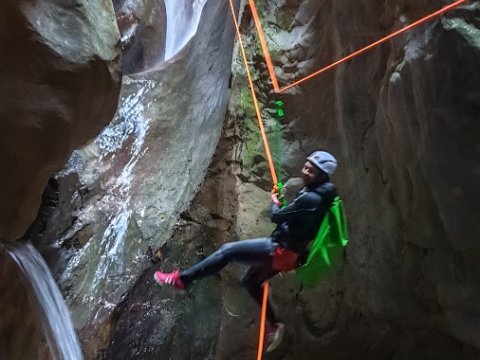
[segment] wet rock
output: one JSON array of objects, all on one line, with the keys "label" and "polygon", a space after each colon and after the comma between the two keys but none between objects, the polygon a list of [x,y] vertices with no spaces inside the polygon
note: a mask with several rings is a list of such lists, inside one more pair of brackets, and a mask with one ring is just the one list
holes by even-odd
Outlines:
[{"label": "wet rock", "polygon": [[[414,352],[419,358],[475,358],[479,356],[478,325],[471,320],[477,318],[480,311],[476,301],[480,290],[473,260],[480,254],[477,239],[480,195],[477,184],[480,180],[478,142],[480,130],[476,116],[479,102],[476,64],[479,60],[478,31],[478,4],[474,3],[450,12],[441,19],[426,24],[333,70],[306,82],[283,95],[289,134],[283,137],[284,151],[283,163],[287,174],[293,174],[308,153],[317,148],[329,149],[338,157],[340,166],[334,181],[344,199],[349,220],[351,241],[347,250],[347,263],[343,272],[308,295],[300,291],[297,297],[278,296],[279,306],[296,310],[286,319],[298,339],[284,358],[315,358],[319,351],[327,358],[348,359],[354,354],[365,354],[365,358],[411,357]],[[275,16],[279,17],[278,6],[262,1],[265,30],[273,55],[277,74],[282,84],[298,79],[347,54],[417,19],[441,6],[430,1],[420,4],[404,1],[383,7],[367,6],[358,2],[327,2],[303,1],[288,32],[271,25]]]},{"label": "wet rock", "polygon": [[[159,287],[153,280],[153,274],[155,270],[171,271],[177,268],[184,268],[192,265],[211,253],[223,243],[231,240],[235,233],[235,219],[230,217],[236,213],[237,204],[235,187],[236,179],[231,170],[236,166],[232,161],[231,137],[227,137],[220,142],[202,188],[176,225],[173,235],[162,249],[162,256],[156,266],[145,271],[123,302],[118,306],[113,315],[111,340],[106,355],[107,359],[127,358],[132,359],[156,359],[166,356],[173,359],[207,359],[216,357],[218,344],[224,347],[224,342],[217,339],[231,338],[222,334],[230,334],[235,328],[235,335],[245,331],[250,335],[252,328],[249,313],[237,315],[237,309],[243,305],[232,306],[230,301],[225,299],[225,292],[233,288],[239,288],[238,275],[233,273],[231,269],[226,269],[218,275],[194,283],[188,291],[179,291],[166,287]],[[233,353],[236,345],[243,346],[241,342],[230,340],[229,353]],[[231,300],[241,303],[247,294],[240,289],[241,295]],[[245,319],[247,324],[244,329]]]},{"label": "wet rock", "polygon": [[270,210],[271,193],[263,190],[251,183],[239,183],[238,186],[239,195],[238,199],[239,203],[239,207],[236,219],[237,232],[239,239],[244,239],[264,237],[268,237],[274,229],[274,224],[270,222]]},{"label": "wet rock", "polygon": [[115,0],[113,2],[121,34],[123,59],[122,66],[124,74],[130,74],[140,72],[148,69],[163,61],[165,53],[166,33],[167,22],[164,1],[142,0],[131,1],[129,0]]},{"label": "wet rock", "polygon": [[[478,253],[479,178],[478,77],[478,6],[477,1],[398,38],[284,94],[286,117],[277,151],[283,177],[296,176],[308,152],[321,147],[335,153],[341,166],[333,179],[345,201],[351,236],[344,268],[331,279],[308,291],[300,286],[292,273],[272,279],[272,300],[289,333],[281,354],[273,354],[273,358],[292,359],[376,359],[477,359],[480,355],[478,333]],[[148,248],[157,250],[156,265],[167,271],[192,265],[227,241],[264,234],[271,225],[262,204],[269,201],[270,180],[266,163],[256,155],[263,152],[240,58],[234,59],[233,89],[227,119],[237,123],[226,130],[211,170],[194,203],[184,212],[201,181],[216,143],[225,99],[214,100],[226,92],[228,76],[212,76],[208,66],[227,74],[226,50],[211,53],[209,49],[234,36],[225,25],[226,4],[209,2],[199,35],[174,61],[151,73],[125,78],[124,106],[110,128],[89,147],[79,152],[61,178],[74,168],[81,176],[81,202],[76,203],[72,227],[52,236],[64,262],[53,263],[87,349],[87,358],[167,358],[242,359],[254,357],[259,309],[238,282],[246,268],[234,265],[195,285],[187,295],[154,286]],[[417,18],[438,6],[431,1],[376,4],[346,1],[258,1],[280,82],[296,80]],[[264,65],[255,69],[256,91],[267,109],[272,101]],[[253,37],[247,37],[248,54],[257,66],[262,60]],[[269,137],[274,133],[271,110],[264,111]],[[301,183],[297,180],[289,181],[289,197]],[[247,15],[241,29],[252,29]],[[281,18],[282,27],[271,25]]]},{"label": "wet rock", "polygon": [[[62,189],[66,189],[73,176],[78,178],[78,185],[71,191],[63,192],[65,202],[77,195],[81,197],[70,212],[71,224],[67,229],[49,221],[43,241],[50,245],[43,253],[49,253],[50,263],[72,311],[72,318],[84,345],[86,358],[94,358],[106,352],[109,345],[112,315],[116,307],[124,301],[131,288],[152,264],[151,255],[161,249],[160,259],[169,253],[165,245],[171,235],[179,215],[185,211],[203,179],[219,139],[227,105],[234,30],[232,23],[224,22],[229,9],[228,3],[207,2],[198,33],[186,47],[170,61],[131,76],[124,76],[119,108],[114,120],[91,144],[75,152],[66,168],[55,176]],[[230,227],[228,220],[214,218],[212,222],[219,222],[222,229]],[[68,214],[68,210],[58,208],[59,212]]]},{"label": "wet rock", "polygon": [[[332,151],[340,161],[339,173],[333,179],[345,201],[351,236],[345,267],[330,279],[312,290],[302,289],[293,274],[282,274],[271,281],[273,302],[289,333],[280,354],[272,354],[272,358],[293,359],[349,359],[354,358],[377,359],[475,359],[479,357],[477,319],[478,275],[475,265],[479,253],[475,234],[479,233],[475,220],[478,216],[478,123],[474,120],[478,110],[478,82],[474,68],[479,58],[475,39],[478,5],[471,5],[405,35],[283,95],[287,121],[282,138],[284,172],[294,177],[310,151],[321,147]],[[359,2],[277,1],[258,1],[269,38],[279,56],[274,59],[281,81],[286,82],[301,77],[418,17],[435,6],[431,1],[418,6],[409,1],[387,7],[370,6]],[[265,163],[253,160],[262,150],[258,134],[248,122],[256,121],[241,90],[246,86],[238,59],[234,61],[235,74],[229,112],[239,124],[241,143],[232,144],[236,167],[231,171],[248,184],[237,183],[238,205],[216,212],[234,223],[227,236],[211,236],[207,210],[226,189],[206,183],[189,214],[193,223],[181,224],[182,231],[166,243],[172,250],[162,265],[165,270],[191,265],[194,252],[200,259],[227,240],[262,235],[271,224],[262,208],[262,198],[268,202],[268,170]],[[202,351],[203,358],[242,359],[251,357],[255,352],[253,342],[257,334],[258,308],[237,282],[245,268],[232,265],[220,272],[221,283],[214,277],[198,283],[199,289],[214,284],[214,292],[222,289],[224,314],[219,316],[218,302],[212,301],[208,322],[213,332],[203,339],[209,343],[217,333],[215,355]],[[164,306],[169,311],[161,320],[173,340],[165,340],[165,333],[159,343],[176,358],[184,337],[177,337],[180,331],[168,325],[178,317],[180,307],[195,306],[181,298],[178,307]],[[284,26],[293,13],[278,14],[282,3],[290,10],[299,6],[288,32],[270,24],[281,15]],[[114,343],[125,333],[127,315],[123,315]],[[302,184],[296,179],[289,182],[289,195]],[[258,49],[249,39],[247,43],[249,56]],[[255,79],[265,79],[264,68],[258,67]],[[184,319],[178,321],[177,329],[183,329],[186,323]],[[225,155],[225,148],[220,147],[216,156]],[[178,298],[163,292],[161,297]],[[343,26],[347,16],[350,26]],[[257,85],[264,92],[267,86]]]},{"label": "wet rock", "polygon": [[67,4],[62,1],[52,0],[32,3],[27,1],[8,1],[3,4],[0,19],[2,23],[0,73],[2,79],[0,87],[0,142],[1,146],[0,165],[2,176],[0,180],[0,239],[15,239],[21,236],[36,216],[40,203],[43,190],[52,174],[64,166],[72,150],[84,144],[93,137],[111,120],[116,108],[120,84],[120,54],[118,46],[119,37],[112,6],[106,1],[72,1]]}]

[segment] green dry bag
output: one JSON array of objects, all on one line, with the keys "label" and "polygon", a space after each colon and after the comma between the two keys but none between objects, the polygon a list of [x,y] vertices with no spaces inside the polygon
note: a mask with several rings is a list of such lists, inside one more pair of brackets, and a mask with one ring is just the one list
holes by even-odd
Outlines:
[{"label": "green dry bag", "polygon": [[343,210],[342,200],[337,196],[334,200],[332,205],[325,215],[318,232],[313,242],[306,262],[301,266],[296,269],[296,273],[301,283],[308,287],[313,287],[321,280],[325,278],[342,265],[344,258],[344,247],[347,245],[348,239],[346,222]]}]

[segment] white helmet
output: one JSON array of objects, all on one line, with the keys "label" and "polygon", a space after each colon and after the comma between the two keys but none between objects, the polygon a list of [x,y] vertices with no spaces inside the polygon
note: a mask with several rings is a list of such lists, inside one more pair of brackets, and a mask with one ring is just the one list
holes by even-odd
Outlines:
[{"label": "white helmet", "polygon": [[333,175],[337,167],[337,161],[334,156],[327,152],[323,151],[316,151],[306,158],[309,161],[318,168],[330,176]]}]

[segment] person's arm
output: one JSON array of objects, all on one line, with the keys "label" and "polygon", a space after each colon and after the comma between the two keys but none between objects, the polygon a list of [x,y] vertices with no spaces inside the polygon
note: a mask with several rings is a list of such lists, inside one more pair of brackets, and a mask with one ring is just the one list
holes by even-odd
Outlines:
[{"label": "person's arm", "polygon": [[[273,223],[279,224],[283,223],[294,217],[300,216],[307,212],[314,212],[321,198],[319,194],[310,192],[305,192],[299,196],[290,204],[283,208],[280,208],[279,204],[274,201],[272,201],[272,211],[271,219]],[[273,200],[274,196],[272,196],[272,200]]]}]

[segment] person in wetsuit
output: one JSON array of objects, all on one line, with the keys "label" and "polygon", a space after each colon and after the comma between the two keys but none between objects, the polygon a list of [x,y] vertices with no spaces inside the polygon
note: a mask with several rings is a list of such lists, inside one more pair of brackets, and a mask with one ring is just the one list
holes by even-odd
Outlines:
[{"label": "person in wetsuit", "polygon": [[[261,304],[262,298],[262,284],[266,281],[280,272],[292,270],[303,263],[307,256],[310,242],[315,238],[324,216],[332,204],[336,194],[336,188],[330,181],[330,177],[336,171],[337,161],[330,153],[323,151],[315,151],[308,157],[301,171],[301,175],[304,181],[304,187],[300,190],[291,204],[282,208],[278,192],[272,191],[272,205],[271,220],[277,225],[270,237],[237,241],[224,244],[220,248],[200,262],[185,270],[177,270],[171,273],[156,272],[154,276],[155,281],[161,285],[170,285],[177,289],[185,289],[195,280],[217,273],[231,261],[252,264],[242,281],[245,286],[257,303]],[[284,326],[277,318],[269,301],[267,307],[266,342],[266,352],[273,351],[280,343],[283,336]]]}]

